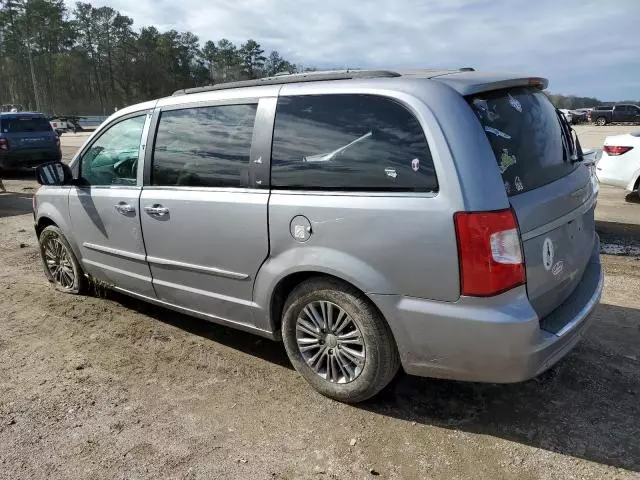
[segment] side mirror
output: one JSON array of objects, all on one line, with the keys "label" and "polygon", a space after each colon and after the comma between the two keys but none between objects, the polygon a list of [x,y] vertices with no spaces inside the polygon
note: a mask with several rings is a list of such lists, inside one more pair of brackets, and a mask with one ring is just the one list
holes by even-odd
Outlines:
[{"label": "side mirror", "polygon": [[73,179],[73,174],[68,165],[60,162],[49,162],[36,167],[36,180],[41,185],[53,186],[54,185],[67,185],[72,183]]}]

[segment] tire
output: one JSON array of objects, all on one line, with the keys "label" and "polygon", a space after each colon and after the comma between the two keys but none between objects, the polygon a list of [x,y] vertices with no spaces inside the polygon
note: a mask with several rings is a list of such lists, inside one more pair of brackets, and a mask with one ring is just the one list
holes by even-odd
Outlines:
[{"label": "tire", "polygon": [[[392,333],[386,322],[367,297],[352,286],[336,279],[316,277],[303,282],[292,291],[283,307],[282,334],[286,351],[293,366],[313,388],[323,395],[341,402],[354,403],[369,399],[382,390],[394,377],[400,367],[400,359]],[[332,318],[332,328],[321,330],[320,325],[330,327],[327,322],[312,319],[312,309],[322,318]],[[313,364],[315,355],[320,359]],[[303,344],[304,354],[298,343]]]},{"label": "tire", "polygon": [[595,122],[597,126],[605,126],[607,123],[607,121],[605,117],[598,117]]},{"label": "tire", "polygon": [[50,225],[43,229],[39,237],[40,252],[46,278],[61,292],[73,294],[80,294],[85,292],[88,284],[83,271],[62,231],[56,226]]}]

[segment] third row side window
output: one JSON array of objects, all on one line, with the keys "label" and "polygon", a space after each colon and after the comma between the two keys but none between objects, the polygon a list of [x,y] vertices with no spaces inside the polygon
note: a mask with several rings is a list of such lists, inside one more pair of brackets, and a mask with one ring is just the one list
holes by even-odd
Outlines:
[{"label": "third row side window", "polygon": [[278,99],[272,151],[271,184],[273,188],[292,189],[367,191],[431,192],[438,190],[438,186],[431,154],[423,130],[414,115],[406,108],[394,100],[380,96],[343,94],[284,97]]}]

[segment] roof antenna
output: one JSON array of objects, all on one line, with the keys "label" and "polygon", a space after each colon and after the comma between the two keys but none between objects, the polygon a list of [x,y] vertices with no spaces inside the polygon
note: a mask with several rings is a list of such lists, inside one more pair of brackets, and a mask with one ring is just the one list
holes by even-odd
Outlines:
[{"label": "roof antenna", "polygon": [[471,67],[463,67],[458,69],[460,70],[458,71],[465,72],[471,72],[475,71],[475,69]]}]

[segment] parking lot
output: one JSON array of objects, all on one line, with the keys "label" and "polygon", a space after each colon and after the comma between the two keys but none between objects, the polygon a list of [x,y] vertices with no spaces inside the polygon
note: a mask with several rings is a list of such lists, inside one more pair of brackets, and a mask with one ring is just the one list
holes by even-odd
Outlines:
[{"label": "parking lot", "polygon": [[[291,367],[281,344],[157,308],[123,296],[99,290],[84,298],[59,293],[49,286],[42,273],[31,211],[31,197],[38,185],[26,174],[4,179],[8,193],[0,194],[0,461],[0,478],[103,478],[362,479],[487,478],[560,479],[640,478],[640,252],[640,203],[626,201],[624,191],[602,186],[597,212],[598,228],[606,245],[621,246],[602,257],[606,275],[604,295],[591,328],[575,350],[557,366],[537,379],[514,385],[473,384],[411,377],[401,373],[379,397],[354,407],[318,396]],[[584,148],[600,148],[604,135],[627,132],[627,127],[577,126]],[[86,138],[82,135],[62,135],[64,157],[68,161]]]}]

